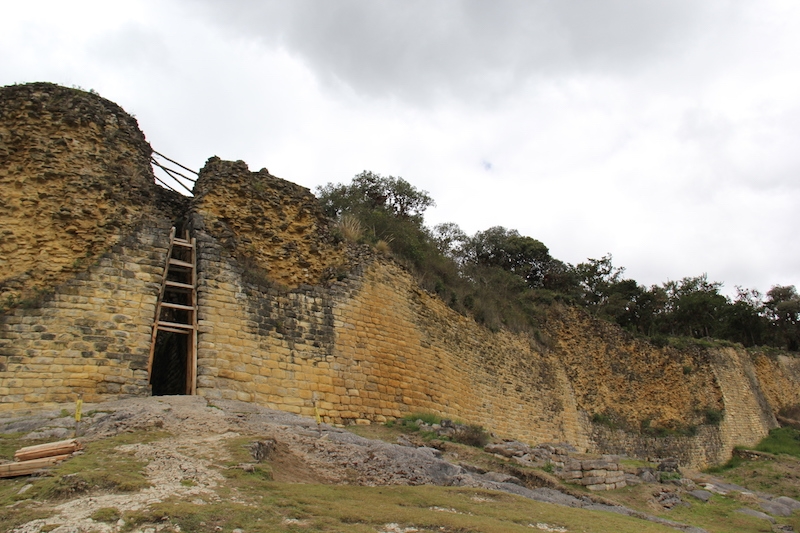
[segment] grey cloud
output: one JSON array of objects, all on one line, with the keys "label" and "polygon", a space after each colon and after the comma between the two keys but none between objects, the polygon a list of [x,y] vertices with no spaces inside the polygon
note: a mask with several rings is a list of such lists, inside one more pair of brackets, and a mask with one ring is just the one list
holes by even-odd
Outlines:
[{"label": "grey cloud", "polygon": [[302,58],[319,77],[329,83],[343,83],[358,92],[373,96],[394,96],[413,101],[427,100],[437,96],[469,97],[503,93],[531,78],[581,71],[629,72],[660,61],[663,55],[679,52],[690,46],[701,22],[707,20],[715,10],[712,3],[683,0],[614,0],[599,2],[595,0],[551,1],[537,0],[444,0],[433,2],[422,0],[393,1],[389,0],[319,2],[314,0],[268,1],[233,0],[223,3],[212,0],[203,0],[205,13],[211,21],[236,34],[256,38],[268,44],[281,46]]},{"label": "grey cloud", "polygon": [[89,44],[88,51],[90,56],[104,64],[134,68],[156,66],[162,66],[169,63],[169,50],[160,34],[155,31],[135,23],[127,23],[123,26],[107,32],[94,38]]}]

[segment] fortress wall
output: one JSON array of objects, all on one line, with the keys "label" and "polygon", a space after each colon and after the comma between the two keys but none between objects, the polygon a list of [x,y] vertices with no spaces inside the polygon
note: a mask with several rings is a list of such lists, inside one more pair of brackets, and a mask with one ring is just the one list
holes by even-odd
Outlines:
[{"label": "fortress wall", "polygon": [[501,434],[531,442],[567,441],[584,447],[589,445],[562,369],[551,360],[533,351],[523,339],[506,333],[492,333],[450,310],[439,300],[420,290],[412,277],[390,261],[378,259],[328,289],[306,286],[294,289],[258,287],[242,280],[243,267],[227,256],[224,247],[211,237],[198,231],[200,300],[198,356],[198,395],[255,402],[271,407],[313,417],[315,405],[325,421],[333,423],[365,423],[399,417],[415,411],[427,411],[485,426]]},{"label": "fortress wall", "polygon": [[725,408],[724,417],[720,425],[720,429],[725,455],[729,456],[735,445],[753,446],[768,434],[769,430],[778,426],[771,407],[761,390],[761,386],[756,376],[754,367],[746,351],[739,349],[727,348],[714,350],[713,371],[722,391]]},{"label": "fortress wall", "polygon": [[112,248],[84,272],[57,287],[52,295],[31,307],[19,307],[0,316],[0,410],[14,410],[74,401],[79,393],[89,403],[133,395],[149,395],[147,368],[153,318],[167,251],[170,221],[151,220]]},{"label": "fortress wall", "polygon": [[754,356],[753,361],[755,374],[761,389],[769,404],[776,415],[782,409],[796,406],[800,406],[800,358],[794,358],[781,355],[771,357],[762,353]]},{"label": "fortress wall", "polygon": [[563,308],[548,321],[548,333],[554,344],[553,352],[563,364],[576,393],[578,408],[590,414],[609,419],[620,426],[638,430],[643,425],[678,428],[683,426],[703,424],[708,409],[720,411],[724,408],[723,397],[708,353],[699,349],[676,350],[670,347],[660,348],[633,336],[614,325],[592,317],[585,312],[574,308]]},{"label": "fortress wall", "polygon": [[308,416],[314,416],[314,394],[324,401],[323,395],[333,383],[332,372],[334,358],[330,355],[332,336],[330,309],[325,292],[314,288],[289,290],[285,288],[261,286],[243,281],[244,270],[213,237],[200,230],[195,232],[198,245],[198,300],[200,308],[198,315],[198,374],[197,393],[210,399],[219,398],[252,401],[270,407]]},{"label": "fortress wall", "polygon": [[336,333],[335,354],[351,361],[348,377],[358,390],[367,390],[364,415],[369,419],[369,408],[379,408],[386,405],[402,414],[423,410],[482,425],[500,434],[533,443],[566,441],[585,448],[588,440],[575,405],[570,385],[564,378],[563,371],[556,361],[535,351],[525,338],[504,332],[493,333],[451,310],[440,300],[419,289],[415,280],[391,262],[378,260],[364,273],[362,287],[349,300],[338,302],[334,310]]},{"label": "fortress wall", "polygon": [[96,95],[47,83],[38,83],[0,88],[0,221],[0,311],[36,297],[84,270],[134,227],[145,213],[155,217],[161,209],[169,210],[168,205],[159,205],[166,195],[155,185],[149,161],[152,152],[135,120],[117,105]]}]

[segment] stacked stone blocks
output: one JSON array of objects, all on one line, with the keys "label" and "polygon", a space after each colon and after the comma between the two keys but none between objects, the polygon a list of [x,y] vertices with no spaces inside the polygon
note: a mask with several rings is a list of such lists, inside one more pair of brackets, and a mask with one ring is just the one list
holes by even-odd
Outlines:
[{"label": "stacked stone blocks", "polygon": [[618,461],[612,456],[604,456],[600,458],[592,458],[579,455],[564,456],[564,457],[554,462],[558,469],[558,476],[568,482],[582,485],[591,490],[597,491],[618,489],[626,486],[625,474]]}]

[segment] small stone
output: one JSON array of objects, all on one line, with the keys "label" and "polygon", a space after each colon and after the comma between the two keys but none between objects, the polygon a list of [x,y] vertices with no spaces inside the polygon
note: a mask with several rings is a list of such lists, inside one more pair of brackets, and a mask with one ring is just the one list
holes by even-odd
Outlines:
[{"label": "small stone", "polygon": [[774,518],[762,512],[747,508],[743,508],[745,509],[740,509],[735,512],[747,515],[752,516],[766,520],[774,524],[776,522]]},{"label": "small stone", "polygon": [[693,490],[688,493],[694,497],[704,502],[708,502],[712,495],[712,493],[706,490],[696,489],[698,490]]},{"label": "small stone", "polygon": [[791,516],[793,510],[787,506],[775,501],[769,501],[763,500],[759,502],[759,504],[763,511],[770,514],[775,516],[786,517]]},{"label": "small stone", "polygon": [[773,499],[772,501],[779,503],[786,506],[793,510],[800,509],[800,501],[794,499],[786,496],[782,496]]},{"label": "small stone", "polygon": [[675,458],[668,458],[661,461],[656,469],[661,472],[679,472],[679,461]]}]

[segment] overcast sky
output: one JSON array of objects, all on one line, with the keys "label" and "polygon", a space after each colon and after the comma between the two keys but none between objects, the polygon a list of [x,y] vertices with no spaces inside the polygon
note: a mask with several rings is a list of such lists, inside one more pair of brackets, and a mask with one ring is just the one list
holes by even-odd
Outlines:
[{"label": "overcast sky", "polygon": [[282,0],[34,1],[3,3],[0,36],[0,85],[44,80],[94,90],[136,116],[152,147],[190,167],[200,168],[209,156],[246,161],[253,171],[266,166],[272,174],[311,188],[330,182],[346,182],[361,170],[402,177],[432,195],[438,205],[427,213],[427,223],[456,222],[469,234],[500,224],[545,242],[554,257],[573,264],[610,253],[627,274],[645,286],[705,273],[732,294],[736,284],[765,292],[774,284],[800,286],[800,247],[797,235],[800,204],[800,3],[795,0],[520,0]]}]

